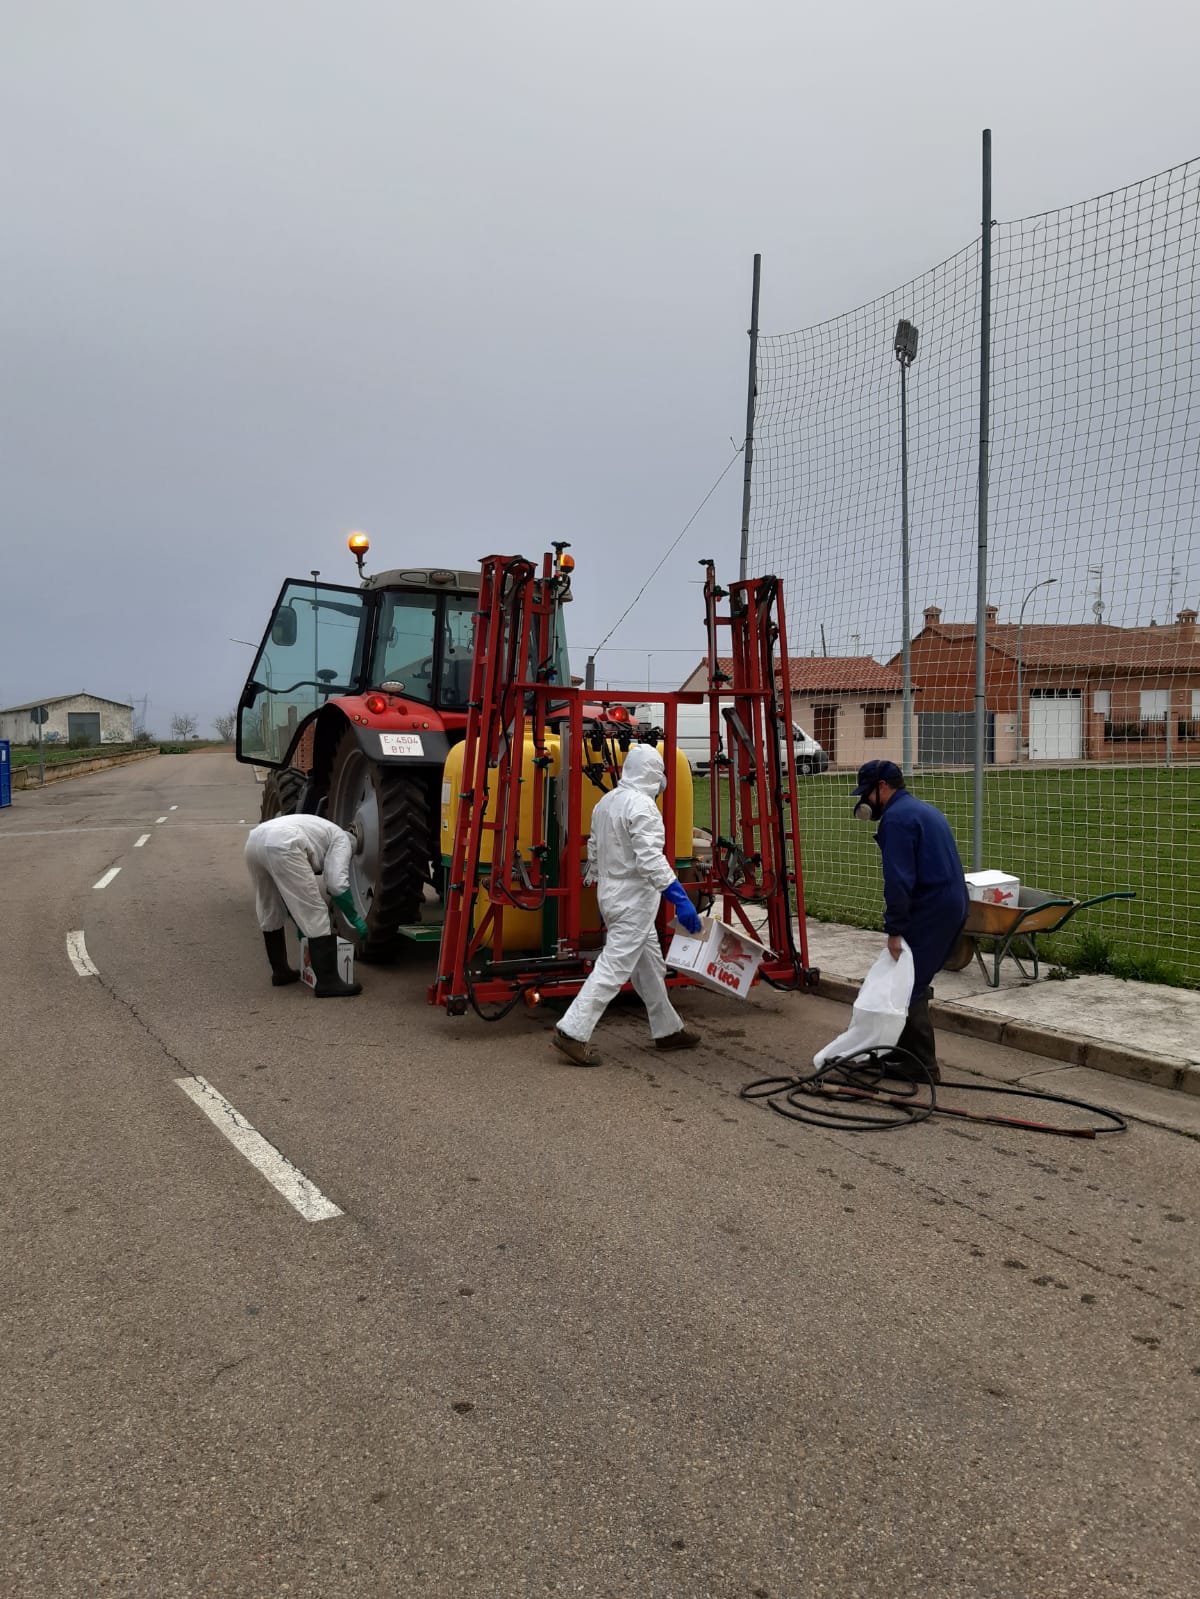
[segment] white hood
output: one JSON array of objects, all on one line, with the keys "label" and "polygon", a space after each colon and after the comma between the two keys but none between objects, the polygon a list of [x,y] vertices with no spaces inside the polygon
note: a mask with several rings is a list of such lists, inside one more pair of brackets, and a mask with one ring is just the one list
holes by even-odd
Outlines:
[{"label": "white hood", "polygon": [[632,746],[627,754],[621,771],[620,784],[634,789],[652,799],[664,792],[666,785],[665,766],[661,755],[652,745],[639,743]]}]

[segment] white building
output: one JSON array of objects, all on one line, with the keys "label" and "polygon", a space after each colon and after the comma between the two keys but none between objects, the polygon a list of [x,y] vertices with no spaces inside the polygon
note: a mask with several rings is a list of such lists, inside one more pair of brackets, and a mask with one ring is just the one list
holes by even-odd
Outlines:
[{"label": "white building", "polygon": [[132,742],[132,705],[80,692],[75,694],[45,698],[0,710],[0,739],[17,744],[37,743],[38,727],[31,714],[41,705],[49,715],[41,730],[43,742],[66,743],[73,740],[94,744],[119,744]]}]

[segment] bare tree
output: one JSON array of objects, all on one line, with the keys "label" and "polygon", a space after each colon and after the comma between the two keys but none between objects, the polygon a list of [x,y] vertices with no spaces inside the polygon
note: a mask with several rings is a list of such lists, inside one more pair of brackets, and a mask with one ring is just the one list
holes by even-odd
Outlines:
[{"label": "bare tree", "polygon": [[171,735],[174,740],[180,741],[192,738],[198,733],[198,720],[196,715],[177,713],[171,717],[170,725]]},{"label": "bare tree", "polygon": [[212,724],[219,740],[224,743],[232,742],[237,720],[236,713],[231,712],[214,718]]}]

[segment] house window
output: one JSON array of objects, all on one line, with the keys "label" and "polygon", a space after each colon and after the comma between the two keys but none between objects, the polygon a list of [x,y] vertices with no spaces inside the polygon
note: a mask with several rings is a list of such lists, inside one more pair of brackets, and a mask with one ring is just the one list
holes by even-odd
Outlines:
[{"label": "house window", "polygon": [[1170,693],[1169,689],[1145,689],[1140,691],[1139,712],[1141,721],[1165,721],[1169,713],[1169,706]]},{"label": "house window", "polygon": [[1111,690],[1096,690],[1094,696],[1093,709],[1095,713],[1102,714],[1107,717],[1111,714]]},{"label": "house window", "polygon": [[887,735],[887,724],[888,704],[864,704],[864,739],[884,739]]},{"label": "house window", "polygon": [[1191,689],[1191,719],[1194,721],[1200,720],[1200,689]]}]

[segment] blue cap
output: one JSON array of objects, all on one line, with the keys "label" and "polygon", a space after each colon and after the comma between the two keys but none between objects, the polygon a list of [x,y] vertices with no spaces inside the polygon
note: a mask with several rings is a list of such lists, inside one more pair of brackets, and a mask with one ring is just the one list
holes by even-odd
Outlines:
[{"label": "blue cap", "polygon": [[904,777],[899,767],[892,761],[876,759],[865,763],[857,771],[857,784],[853,792],[855,796],[861,796],[871,791],[881,782],[898,789],[904,786]]}]

